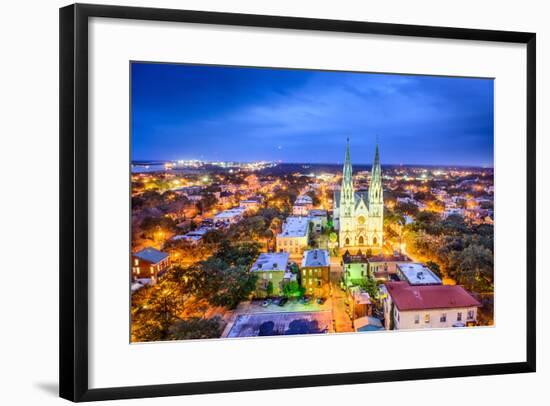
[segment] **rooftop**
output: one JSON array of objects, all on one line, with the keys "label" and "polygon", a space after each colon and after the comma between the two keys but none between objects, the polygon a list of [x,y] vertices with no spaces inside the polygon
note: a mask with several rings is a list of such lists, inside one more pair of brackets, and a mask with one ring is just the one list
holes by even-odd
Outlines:
[{"label": "rooftop", "polygon": [[369,263],[380,262],[406,262],[411,261],[410,258],[403,254],[391,255],[386,255],[380,254],[382,255],[378,255],[367,258]]},{"label": "rooftop", "polygon": [[374,317],[367,316],[365,317],[357,318],[354,322],[355,330],[359,332],[372,331],[385,330],[380,320]]},{"label": "rooftop", "polygon": [[435,275],[432,271],[423,264],[419,263],[412,263],[397,264],[398,271],[401,271],[401,273],[408,283],[412,285],[441,285],[442,283],[441,279]]},{"label": "rooftop", "polygon": [[301,195],[296,199],[295,204],[312,204],[312,198],[308,195]]},{"label": "rooftop", "polygon": [[312,250],[308,250],[304,252],[302,262],[302,267],[330,267],[330,259],[328,250],[317,249]]},{"label": "rooftop", "polygon": [[352,296],[355,303],[358,304],[371,304],[370,295],[366,291],[361,288],[357,286],[355,287],[350,287],[350,289],[349,290]]},{"label": "rooftop", "polygon": [[350,254],[350,252],[346,250],[346,251],[343,255],[343,262],[347,264],[350,263],[366,263],[369,261],[368,260],[367,256],[363,254],[360,249],[356,254]]},{"label": "rooftop", "polygon": [[240,208],[235,208],[226,210],[219,213],[214,216],[214,218],[219,220],[222,219],[226,219],[231,218],[242,215],[246,209],[238,207]]},{"label": "rooftop", "polygon": [[209,231],[213,229],[210,227],[201,227],[197,229],[189,232],[184,235],[177,235],[173,237],[172,236],[172,240],[179,240],[184,239],[186,240],[197,241],[199,240]]},{"label": "rooftop", "polygon": [[306,236],[308,231],[309,225],[309,220],[305,217],[301,217],[291,216],[287,218],[282,227],[282,232],[277,237],[302,237]]},{"label": "rooftop", "polygon": [[280,253],[261,253],[252,266],[250,270],[252,272],[286,271],[289,258],[289,254],[285,252]]},{"label": "rooftop", "polygon": [[470,295],[462,286],[456,285],[440,285],[418,286],[411,285],[403,281],[397,282],[386,282],[385,285],[388,293],[391,297],[393,302],[400,311],[432,309],[459,308],[477,306],[481,306],[480,302]]},{"label": "rooftop", "polygon": [[327,210],[319,209],[310,209],[308,213],[310,217],[326,217],[327,215]]},{"label": "rooftop", "polygon": [[167,258],[169,255],[152,247],[147,247],[138,252],[134,254],[134,256],[145,261],[151,262],[151,263],[155,264]]}]

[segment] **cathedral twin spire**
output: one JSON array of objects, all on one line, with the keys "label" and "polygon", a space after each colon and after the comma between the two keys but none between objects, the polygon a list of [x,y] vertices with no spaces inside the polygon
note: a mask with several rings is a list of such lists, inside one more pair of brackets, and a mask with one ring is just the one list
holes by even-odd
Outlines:
[{"label": "cathedral twin spire", "polygon": [[[353,185],[352,168],[350,155],[349,138],[347,138],[346,150],[340,199],[340,206],[343,211],[343,216],[351,216],[355,201],[355,197]],[[369,199],[369,209],[374,205],[383,204],[382,190],[381,171],[378,142],[377,140],[376,144],[375,155],[371,173],[371,178],[368,195]]]},{"label": "cathedral twin spire", "polygon": [[382,203],[382,191],[381,168],[379,154],[378,142],[376,145],[375,156],[372,168],[371,175],[371,181],[369,187],[369,205],[373,203]]}]

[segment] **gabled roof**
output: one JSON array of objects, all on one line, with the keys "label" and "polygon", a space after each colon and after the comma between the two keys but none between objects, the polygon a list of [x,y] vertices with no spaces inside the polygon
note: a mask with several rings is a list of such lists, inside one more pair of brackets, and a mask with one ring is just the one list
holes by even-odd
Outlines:
[{"label": "gabled roof", "polygon": [[150,262],[154,264],[158,263],[167,258],[169,255],[152,247],[148,247],[136,253],[134,253],[134,256],[140,259]]},{"label": "gabled roof", "polygon": [[[364,195],[356,193],[355,204],[355,208],[356,212],[360,207],[360,206],[364,206],[365,210],[369,211],[368,210],[368,199]],[[359,196],[359,197],[356,196],[360,195]]]},{"label": "gabled roof", "polygon": [[[359,190],[361,191],[356,191],[354,194],[354,199],[356,206],[360,200],[362,197],[364,201],[367,208],[368,208],[368,190]],[[333,202],[334,202],[336,206],[339,206],[341,190],[334,190],[333,198]]]},{"label": "gabled roof", "polygon": [[352,255],[347,249],[346,251],[343,255],[342,260],[343,258],[343,263],[347,264],[354,263],[362,263],[367,264],[368,262],[367,256],[363,254],[360,249],[355,255]]},{"label": "gabled roof", "polygon": [[403,280],[398,282],[386,282],[385,284],[387,291],[396,307],[401,311],[436,309],[471,307],[475,306],[477,307],[482,304],[473,297],[462,287],[458,285],[433,285],[413,286]]}]

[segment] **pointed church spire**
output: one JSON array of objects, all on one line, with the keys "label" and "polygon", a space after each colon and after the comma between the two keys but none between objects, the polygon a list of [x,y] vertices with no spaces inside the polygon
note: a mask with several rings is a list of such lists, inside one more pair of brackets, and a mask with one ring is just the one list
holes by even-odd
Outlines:
[{"label": "pointed church spire", "polygon": [[374,204],[378,204],[383,201],[382,190],[381,168],[378,141],[378,135],[377,138],[374,159],[371,172],[371,181],[369,187],[369,206]]},{"label": "pointed church spire", "polygon": [[350,216],[353,209],[354,203],[354,193],[352,173],[352,167],[350,155],[349,138],[348,136],[346,145],[345,160],[343,168],[343,173],[341,189],[340,194],[340,206],[342,210],[342,215],[346,216]]},{"label": "pointed church spire", "polygon": [[350,154],[349,141],[349,137],[347,137],[346,150],[345,155],[345,159],[343,171],[343,183],[346,182],[352,183],[352,168]]},{"label": "pointed church spire", "polygon": [[345,164],[346,166],[349,162],[349,165],[351,165],[350,155],[349,142],[349,137],[347,137],[346,142],[345,160]]},{"label": "pointed church spire", "polygon": [[376,144],[374,161],[373,164],[373,174],[375,170],[379,172],[380,172],[380,163],[379,150],[378,141]]}]

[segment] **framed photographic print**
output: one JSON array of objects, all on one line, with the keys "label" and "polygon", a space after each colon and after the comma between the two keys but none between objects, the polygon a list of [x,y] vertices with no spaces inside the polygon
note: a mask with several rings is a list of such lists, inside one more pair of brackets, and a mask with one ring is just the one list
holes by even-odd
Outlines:
[{"label": "framed photographic print", "polygon": [[535,34],[529,33],[224,13],[78,4],[60,9],[60,396],[73,401],[84,401],[530,372],[535,369]]}]

